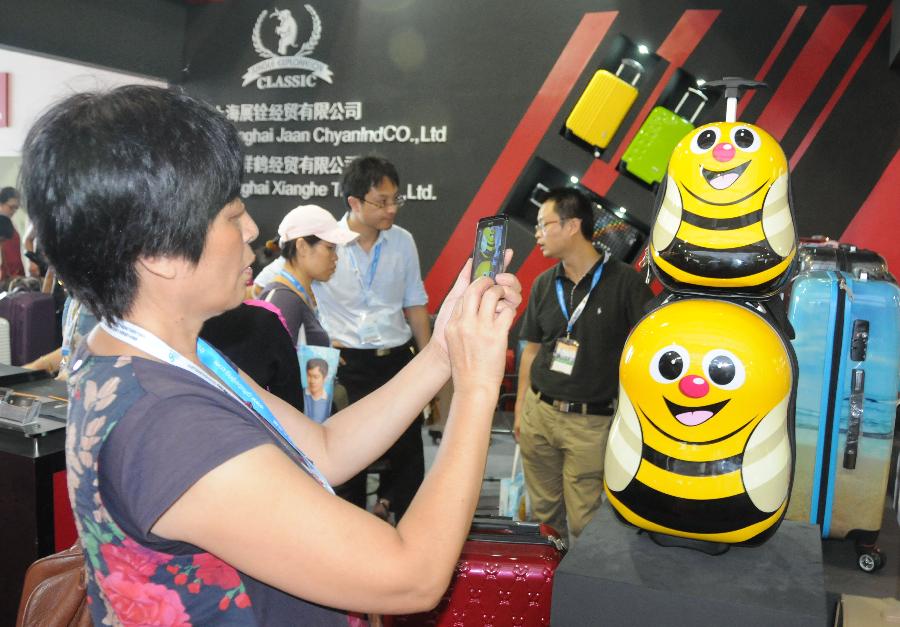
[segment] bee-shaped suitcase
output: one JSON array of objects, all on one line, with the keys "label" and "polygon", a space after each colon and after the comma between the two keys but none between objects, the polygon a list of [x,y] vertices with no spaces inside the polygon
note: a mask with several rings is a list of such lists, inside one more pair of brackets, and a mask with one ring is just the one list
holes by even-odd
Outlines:
[{"label": "bee-shaped suitcase", "polygon": [[[679,141],[694,128],[694,122],[706,104],[708,99],[702,92],[694,88],[688,88],[673,110],[660,106],[654,107],[623,154],[622,163],[626,171],[646,183],[651,185],[660,183],[665,175],[669,159]],[[680,113],[691,96],[699,99],[699,103],[690,118]]]},{"label": "bee-shaped suitcase", "polygon": [[793,361],[789,343],[762,313],[743,304],[719,299],[688,298],[669,301],[645,316],[628,335],[620,363],[620,392],[606,450],[604,485],[607,496],[618,514],[634,525],[654,533],[719,544],[757,544],[768,538],[780,524],[787,506],[793,465],[792,437]]},{"label": "bee-shaped suitcase", "polygon": [[673,152],[666,177],[657,194],[657,207],[651,234],[650,249],[653,267],[660,281],[672,291],[763,298],[771,296],[783,288],[793,272],[797,249],[787,161],[779,144],[761,128],[741,122],[716,122],[699,127],[683,138]]},{"label": "bee-shaped suitcase", "polygon": [[[565,130],[595,149],[595,156],[599,157],[600,151],[606,148],[614,136],[622,121],[637,98],[638,92],[636,85],[643,72],[643,65],[632,59],[623,59],[614,74],[606,70],[600,70],[596,72],[565,122]],[[619,77],[626,66],[635,72],[630,84]]]}]

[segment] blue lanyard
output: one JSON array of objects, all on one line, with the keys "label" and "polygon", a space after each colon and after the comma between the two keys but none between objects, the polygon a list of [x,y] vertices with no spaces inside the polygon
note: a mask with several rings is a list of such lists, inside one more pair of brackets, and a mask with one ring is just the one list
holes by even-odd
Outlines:
[{"label": "blue lanyard", "polygon": [[285,279],[295,288],[301,293],[317,318],[319,317],[318,308],[313,303],[313,301],[309,294],[304,287],[295,277],[285,270],[280,270],[278,274]]},{"label": "blue lanyard", "polygon": [[71,353],[71,342],[75,332],[78,318],[81,302],[69,297],[65,304],[63,317],[64,321],[61,354],[64,361]]},{"label": "blue lanyard", "polygon": [[605,264],[601,263],[594,271],[591,285],[587,293],[570,316],[568,312],[568,308],[565,301],[562,285],[563,281],[563,277],[557,277],[556,282],[556,291],[559,304],[563,314],[567,321],[566,335],[570,335],[575,323],[582,313],[593,290],[599,281]]},{"label": "blue lanyard", "polygon": [[349,257],[356,273],[365,292],[370,292],[373,283],[380,258],[381,250],[384,241],[382,240],[375,245],[372,260],[369,266],[365,279],[364,280],[353,250],[348,248]]},{"label": "blue lanyard", "polygon": [[197,354],[202,363],[221,379],[228,387],[226,388],[189,360],[170,347],[161,339],[143,328],[124,320],[117,320],[112,324],[100,322],[104,330],[111,335],[165,362],[193,373],[214,387],[228,394],[265,421],[288,442],[297,453],[303,467],[312,477],[330,492],[334,493],[328,482],[315,465],[295,443],[278,420],[257,393],[253,390],[215,349],[202,339],[197,340]]},{"label": "blue lanyard", "polygon": [[241,399],[248,403],[257,414],[261,417],[287,441],[297,453],[305,469],[324,487],[333,493],[328,482],[315,465],[295,443],[276,417],[258,395],[225,360],[225,359],[202,338],[198,338],[197,353],[200,360],[206,366],[223,381]]}]

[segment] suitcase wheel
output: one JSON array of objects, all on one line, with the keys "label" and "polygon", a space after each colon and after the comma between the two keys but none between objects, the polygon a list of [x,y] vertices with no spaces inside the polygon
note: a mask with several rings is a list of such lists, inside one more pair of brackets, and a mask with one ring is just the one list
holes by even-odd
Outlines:
[{"label": "suitcase wheel", "polygon": [[860,553],[858,557],[857,565],[863,572],[872,573],[883,568],[886,562],[886,556],[876,547],[872,547],[869,551]]}]

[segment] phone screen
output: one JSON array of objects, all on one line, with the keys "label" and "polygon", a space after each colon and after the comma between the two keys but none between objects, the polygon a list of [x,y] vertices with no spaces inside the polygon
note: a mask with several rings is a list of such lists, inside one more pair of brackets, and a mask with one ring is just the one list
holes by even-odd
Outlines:
[{"label": "phone screen", "polygon": [[508,229],[508,219],[506,215],[479,219],[476,233],[475,246],[473,254],[472,280],[485,276],[493,278],[504,270],[503,265]]}]

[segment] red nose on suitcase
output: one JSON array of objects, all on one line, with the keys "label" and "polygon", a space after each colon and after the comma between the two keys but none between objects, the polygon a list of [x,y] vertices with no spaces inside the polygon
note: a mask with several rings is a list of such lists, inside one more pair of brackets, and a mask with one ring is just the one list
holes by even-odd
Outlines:
[{"label": "red nose on suitcase", "polygon": [[385,627],[398,626],[476,627],[510,625],[532,627],[549,625],[553,580],[557,567],[565,552],[564,546],[556,533],[550,526],[534,523],[487,519],[476,519],[464,547],[448,590],[436,608],[429,612],[401,616],[385,617]]}]

